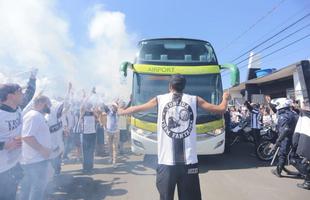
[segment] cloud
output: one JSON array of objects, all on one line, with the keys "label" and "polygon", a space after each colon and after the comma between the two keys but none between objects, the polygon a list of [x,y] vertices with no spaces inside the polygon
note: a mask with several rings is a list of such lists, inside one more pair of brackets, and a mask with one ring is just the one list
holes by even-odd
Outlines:
[{"label": "cloud", "polygon": [[90,46],[82,46],[69,35],[74,33],[70,33],[70,22],[59,15],[56,4],[62,2],[51,0],[26,0],[22,1],[16,0],[12,0],[8,1],[0,0],[0,66],[1,72],[0,77],[3,83],[5,77],[10,77],[9,80],[25,83],[31,67],[39,68],[39,89],[44,89],[48,95],[52,96],[57,95],[64,94],[67,81],[71,80],[77,92],[83,88],[91,90],[92,86],[96,86],[98,91],[105,94],[106,98],[114,98],[120,96],[128,95],[129,91],[127,86],[120,84],[119,71],[119,66],[122,61],[133,59],[135,52],[135,36],[126,31],[125,17],[124,13],[105,10],[102,5],[95,5],[90,9],[90,13],[88,30],[79,30],[88,35],[88,39],[91,44]]},{"label": "cloud", "polygon": [[107,98],[111,99],[124,96],[129,97],[130,93],[130,87],[131,79],[127,81],[128,85],[122,85],[120,79],[119,66],[124,61],[133,60],[136,51],[135,44],[135,35],[127,34],[125,22],[125,15],[120,12],[114,12],[105,10],[103,6],[98,5],[93,8],[93,14],[90,19],[88,32],[89,39],[92,43],[92,47],[83,50],[81,60],[84,66],[87,66],[87,71],[92,74],[94,85],[96,85],[99,91],[103,92]]},{"label": "cloud", "polygon": [[93,8],[95,14],[94,15],[90,23],[89,30],[89,35],[90,39],[94,41],[103,40],[111,40],[114,44],[117,43],[121,44],[123,42],[127,40],[128,36],[126,32],[125,20],[125,16],[123,13],[119,12],[113,12],[104,10],[104,6],[98,6],[98,5]]},{"label": "cloud", "polygon": [[3,83],[7,82],[7,76],[0,72],[0,83]]}]

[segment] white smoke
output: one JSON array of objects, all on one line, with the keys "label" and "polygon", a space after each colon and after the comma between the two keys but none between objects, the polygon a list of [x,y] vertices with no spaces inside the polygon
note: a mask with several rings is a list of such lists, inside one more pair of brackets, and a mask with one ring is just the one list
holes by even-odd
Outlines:
[{"label": "white smoke", "polygon": [[80,30],[89,36],[90,47],[84,47],[77,43],[70,34],[70,23],[59,15],[56,4],[62,2],[53,0],[26,0],[22,1],[16,0],[0,0],[0,22],[1,26],[0,33],[0,82],[14,81],[20,83],[25,83],[30,74],[30,69],[34,67],[39,68],[38,79],[38,90],[44,90],[47,95],[51,96],[60,95],[64,96],[67,86],[68,81],[72,82],[77,96],[81,95],[81,90],[84,89],[89,93],[92,87],[95,86],[99,96],[103,96],[107,99],[115,98],[129,95],[130,86],[120,85],[119,70],[119,66],[122,61],[132,60],[136,51],[135,46],[134,37],[127,33],[125,22],[125,15],[120,12],[116,12],[105,10],[103,6],[97,5],[90,9],[84,10],[90,13],[88,30]]},{"label": "white smoke", "polygon": [[102,96],[103,93],[106,98],[111,100],[120,97],[122,98],[129,97],[130,93],[129,83],[132,81],[127,81],[128,85],[121,84],[119,68],[121,62],[125,61],[132,60],[135,54],[136,49],[134,47],[134,36],[128,34],[126,30],[125,19],[125,15],[120,12],[113,12],[105,10],[101,5],[93,7],[93,14],[90,20],[88,34],[89,32],[89,38],[94,47],[90,48],[84,49],[80,60],[83,66],[88,66],[83,69],[94,79],[88,81],[93,81],[98,91]]}]

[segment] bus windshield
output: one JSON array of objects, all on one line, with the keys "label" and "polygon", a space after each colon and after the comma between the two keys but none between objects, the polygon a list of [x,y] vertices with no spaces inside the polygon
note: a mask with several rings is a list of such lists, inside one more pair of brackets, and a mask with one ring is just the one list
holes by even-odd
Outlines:
[{"label": "bus windshield", "polygon": [[161,65],[159,64],[172,65],[193,65],[197,64],[202,65],[218,65],[217,60],[213,49],[210,43],[203,41],[198,40],[170,39],[160,39],[156,40],[149,40],[143,41],[139,43],[139,53],[136,58],[135,63],[148,64],[154,64]]},{"label": "bus windshield", "polygon": [[[134,73],[133,86],[133,94],[132,105],[139,105],[147,102],[151,99],[161,94],[168,93],[168,88],[170,76],[164,75],[158,75],[142,74]],[[219,104],[221,100],[222,96],[222,89],[221,78],[220,74],[205,74],[201,75],[185,75],[187,83],[184,92],[185,93],[202,97],[207,101],[214,104]],[[213,113],[207,112],[199,108],[198,109],[197,124],[205,123],[211,121],[218,119],[221,119],[221,115],[218,115]],[[157,107],[147,111],[134,114],[136,118],[151,122],[157,122]]]}]

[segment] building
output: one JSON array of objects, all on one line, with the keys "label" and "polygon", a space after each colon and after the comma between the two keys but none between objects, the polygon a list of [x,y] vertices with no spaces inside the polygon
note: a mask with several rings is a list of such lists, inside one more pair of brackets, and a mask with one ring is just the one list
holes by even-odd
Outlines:
[{"label": "building", "polygon": [[[246,99],[252,102],[264,103],[264,95],[269,95],[273,98],[286,97],[299,101],[301,103],[309,99],[310,91],[310,67],[309,60],[303,60],[298,62],[277,70],[272,73],[262,77],[256,78],[258,77],[251,75],[247,76],[253,79],[248,80],[245,82],[241,83],[237,86],[227,89],[230,93],[232,98],[232,102],[234,105],[243,104],[244,100]],[[241,92],[245,92],[245,98],[242,98]]]}]

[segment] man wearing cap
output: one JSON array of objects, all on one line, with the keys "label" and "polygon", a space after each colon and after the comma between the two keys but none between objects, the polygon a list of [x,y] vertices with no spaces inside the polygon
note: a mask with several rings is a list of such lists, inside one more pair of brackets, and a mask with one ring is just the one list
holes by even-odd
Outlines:
[{"label": "man wearing cap", "polygon": [[156,182],[157,188],[159,192],[161,200],[173,200],[175,187],[177,184],[179,199],[184,199],[201,200],[201,191],[200,191],[198,163],[196,145],[196,129],[197,105],[206,111],[223,114],[226,110],[229,97],[228,93],[223,93],[223,99],[220,105],[214,105],[209,103],[200,97],[182,93],[186,85],[186,80],[182,75],[176,74],[171,77],[169,85],[169,93],[157,96],[144,104],[130,107],[124,110],[120,110],[119,114],[123,115],[150,109],[157,106],[158,110],[158,120],[157,124],[158,140],[158,164]]},{"label": "man wearing cap", "polygon": [[80,114],[82,126],[82,142],[83,148],[82,146],[83,156],[83,172],[86,173],[91,173],[93,172],[94,162],[94,157],[96,138],[96,120],[95,113],[93,110],[93,105],[90,103],[86,103],[86,106],[82,105]]},{"label": "man wearing cap", "polygon": [[18,163],[20,158],[21,152],[21,144],[22,116],[22,110],[29,102],[32,98],[35,92],[36,82],[35,76],[37,72],[32,73],[25,93],[22,92],[22,88],[17,84],[10,83],[4,84],[0,84],[0,200],[10,200],[16,198],[16,194],[17,186],[19,182],[22,177],[22,171]]},{"label": "man wearing cap", "polygon": [[114,169],[115,168],[118,166],[116,165],[118,152],[118,147],[120,135],[120,131],[118,125],[118,114],[117,116],[118,104],[115,102],[114,102],[109,106],[104,106],[104,110],[107,119],[105,128],[108,140],[109,150],[110,157],[110,161],[113,165]]}]

